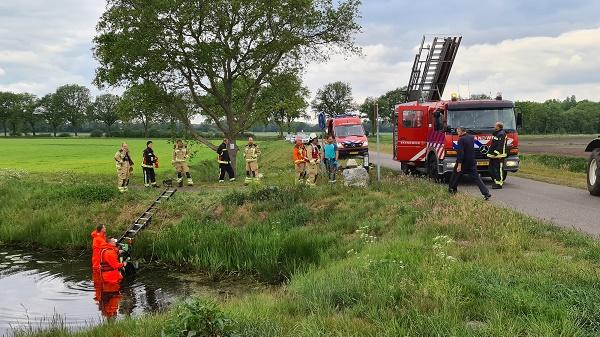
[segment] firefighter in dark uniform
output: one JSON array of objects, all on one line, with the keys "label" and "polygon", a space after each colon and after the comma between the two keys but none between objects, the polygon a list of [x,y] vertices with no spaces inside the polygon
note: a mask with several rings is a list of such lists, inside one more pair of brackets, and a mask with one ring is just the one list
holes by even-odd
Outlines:
[{"label": "firefighter in dark uniform", "polygon": [[459,136],[458,145],[458,151],[455,168],[449,183],[449,187],[448,191],[452,194],[456,193],[460,178],[465,174],[469,175],[473,178],[485,200],[489,200],[491,196],[488,189],[484,184],[477,170],[474,148],[475,138],[471,135],[467,134],[465,127],[458,127],[457,132]]},{"label": "firefighter in dark uniform", "polygon": [[504,161],[507,156],[507,137],[503,123],[497,122],[495,125],[495,129],[489,151],[487,155],[490,161],[489,170],[490,175],[494,183],[491,189],[502,189],[504,182]]},{"label": "firefighter in dark uniform", "polygon": [[153,151],[153,145],[152,141],[148,141],[146,149],[143,152],[143,159],[142,166],[144,178],[144,184],[146,188],[151,186],[157,188],[158,186],[156,180],[154,168],[157,167],[158,169],[158,157],[156,157]]},{"label": "firefighter in dark uniform", "polygon": [[236,181],[233,168],[231,164],[231,161],[229,153],[229,147],[230,141],[228,138],[224,138],[222,144],[217,148],[218,160],[220,171],[219,181],[220,183],[224,182],[225,177],[225,173],[227,173],[230,181]]}]

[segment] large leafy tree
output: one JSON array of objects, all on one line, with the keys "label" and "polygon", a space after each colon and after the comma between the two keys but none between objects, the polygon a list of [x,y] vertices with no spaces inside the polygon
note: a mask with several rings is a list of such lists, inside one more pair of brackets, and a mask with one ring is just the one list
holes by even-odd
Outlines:
[{"label": "large leafy tree", "polygon": [[94,120],[100,121],[106,125],[107,133],[110,137],[111,131],[111,127],[119,120],[119,116],[117,112],[117,107],[120,101],[120,97],[116,95],[110,94],[104,94],[97,97],[91,107],[91,113]]},{"label": "large leafy tree", "polygon": [[396,105],[400,103],[404,103],[406,100],[406,95],[407,87],[399,88],[387,92],[378,98],[379,108],[379,115],[382,120],[387,123],[391,123],[393,120]]},{"label": "large leafy tree", "polygon": [[131,86],[124,92],[122,98],[117,106],[117,112],[121,119],[125,121],[136,121],[142,124],[144,131],[144,136],[148,138],[150,125],[158,121],[165,115],[168,97],[168,95],[164,90],[154,83],[150,82],[146,82]]},{"label": "large leafy tree", "polygon": [[376,130],[376,113],[378,102],[376,98],[371,97],[367,97],[363,103],[359,106],[359,110],[361,118],[369,119],[371,131],[370,129],[371,134],[375,134]]},{"label": "large leafy tree", "polygon": [[56,91],[53,97],[57,106],[57,108],[62,110],[66,120],[70,123],[74,130],[76,136],[78,135],[78,131],[84,121],[90,105],[91,103],[91,97],[90,90],[84,86],[73,84],[60,86]]},{"label": "large leafy tree", "polygon": [[257,100],[257,110],[263,114],[266,123],[271,122],[278,126],[280,137],[283,137],[283,130],[287,125],[287,131],[291,133],[291,123],[298,118],[307,117],[306,111],[308,104],[309,90],[303,86],[302,81],[298,74],[292,72],[288,72],[283,74],[273,77],[268,85],[261,91]]},{"label": "large leafy tree", "polygon": [[[107,9],[97,25],[98,34],[95,39],[95,56],[99,62],[95,82],[99,85],[129,85],[150,80],[163,86],[169,91],[186,91],[202,115],[209,119],[227,136],[233,139],[261,119],[255,109],[256,98],[271,77],[286,68],[300,66],[307,60],[326,59],[331,50],[356,51],[353,37],[360,29],[357,19],[360,0],[283,0],[279,1],[245,0],[108,0]],[[195,134],[189,118],[182,118],[181,121],[198,140],[213,148],[213,144]]]},{"label": "large leafy tree", "polygon": [[53,94],[48,94],[41,98],[39,104],[37,111],[48,124],[51,128],[55,137],[57,133],[58,128],[64,125],[66,120],[65,114],[57,100],[56,95],[52,93]]},{"label": "large leafy tree", "polygon": [[2,125],[4,133],[4,136],[7,136],[8,127],[11,122],[15,116],[15,106],[17,102],[18,95],[10,92],[0,92],[0,121]]},{"label": "large leafy tree", "polygon": [[338,81],[336,82],[327,84],[322,88],[317,91],[315,99],[311,103],[312,110],[316,113],[324,113],[326,117],[333,117],[337,115],[347,113],[356,110],[356,106],[354,103],[352,95],[352,89],[350,84]]},{"label": "large leafy tree", "polygon": [[27,93],[22,93],[24,94],[19,94],[19,101],[20,109],[22,112],[22,118],[23,122],[27,124],[34,137],[36,134],[36,126],[41,119],[38,108],[41,101],[35,95]]}]

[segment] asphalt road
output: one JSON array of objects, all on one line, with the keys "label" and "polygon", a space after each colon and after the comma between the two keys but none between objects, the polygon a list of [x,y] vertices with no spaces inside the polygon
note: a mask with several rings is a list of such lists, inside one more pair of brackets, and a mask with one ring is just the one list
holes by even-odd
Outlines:
[{"label": "asphalt road", "polygon": [[[594,197],[584,190],[525,179],[509,175],[502,190],[490,190],[493,195],[491,201],[506,207],[517,210],[530,216],[545,220],[565,228],[574,228],[593,235],[600,235],[600,197]],[[381,154],[382,166],[396,170],[400,170],[400,163],[393,160],[390,154]],[[476,185],[468,183],[459,185],[459,191],[466,191],[477,196],[481,195]],[[377,153],[371,153],[371,162],[377,165]],[[491,185],[491,180],[483,178],[487,185]]]}]

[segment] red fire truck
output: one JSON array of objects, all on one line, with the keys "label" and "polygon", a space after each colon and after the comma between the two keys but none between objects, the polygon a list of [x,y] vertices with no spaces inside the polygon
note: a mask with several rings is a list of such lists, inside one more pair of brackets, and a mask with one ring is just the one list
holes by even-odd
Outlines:
[{"label": "red fire truck", "polygon": [[507,134],[508,155],[504,166],[506,172],[516,172],[520,166],[517,128],[521,118],[515,114],[514,102],[501,99],[501,94],[495,99],[462,100],[455,95],[449,100],[440,100],[462,37],[434,37],[432,42],[426,45],[424,37],[414,65],[407,93],[408,102],[396,106],[394,120],[394,159],[401,162],[404,172],[419,171],[436,180],[449,177],[455,166],[457,151],[458,136],[456,130],[459,126],[464,127],[476,137],[475,147],[477,158],[477,169],[487,175],[489,163],[487,155],[496,121],[503,122]]},{"label": "red fire truck", "polygon": [[402,162],[405,172],[416,170],[427,173],[431,178],[437,179],[450,176],[456,163],[458,136],[455,129],[460,126],[464,127],[475,136],[475,142],[477,165],[478,170],[485,175],[488,171],[489,161],[487,157],[495,123],[499,121],[503,122],[507,134],[508,156],[505,161],[505,172],[516,172],[519,168],[517,121],[515,115],[513,102],[499,99],[493,100],[463,100],[455,99],[448,101],[426,102],[422,103],[416,102],[401,104],[396,107],[397,123],[394,129],[396,142],[394,157],[397,161]]},{"label": "red fire truck", "polygon": [[344,159],[355,158],[362,159],[363,165],[367,170],[369,166],[369,156],[368,139],[365,133],[360,117],[353,115],[341,115],[327,120],[326,125],[326,134],[333,136],[337,145],[340,159]]}]

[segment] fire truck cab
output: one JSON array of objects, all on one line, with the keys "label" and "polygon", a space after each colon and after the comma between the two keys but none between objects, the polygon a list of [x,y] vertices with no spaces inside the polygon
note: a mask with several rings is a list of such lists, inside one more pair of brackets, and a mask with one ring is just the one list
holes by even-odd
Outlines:
[{"label": "fire truck cab", "polygon": [[361,118],[354,115],[340,115],[326,121],[326,134],[333,136],[338,148],[340,159],[344,159],[355,158],[362,159],[364,168],[368,169],[369,165],[369,157],[368,138],[363,127]]},{"label": "fire truck cab", "polygon": [[449,101],[422,102],[417,101],[397,105],[395,109],[394,142],[394,159],[402,163],[402,167],[405,172],[418,171],[425,173],[433,179],[448,178],[453,171],[456,161],[458,137],[456,128],[463,127],[476,138],[477,169],[484,175],[488,173],[489,161],[487,154],[491,143],[496,122],[502,122],[507,135],[507,148],[508,156],[505,161],[505,172],[516,172],[520,166],[518,145],[517,122],[521,120],[515,114],[514,103],[498,97],[494,100],[461,100],[454,98]]}]

